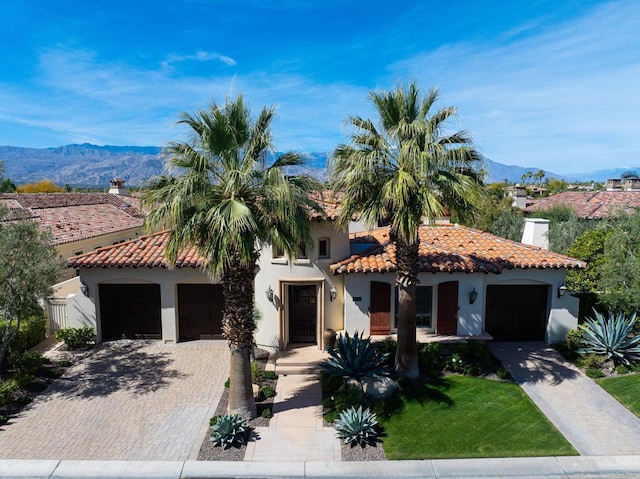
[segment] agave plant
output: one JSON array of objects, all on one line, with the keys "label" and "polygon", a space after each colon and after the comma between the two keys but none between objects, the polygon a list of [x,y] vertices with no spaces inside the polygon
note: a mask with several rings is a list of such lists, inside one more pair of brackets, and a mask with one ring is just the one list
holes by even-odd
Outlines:
[{"label": "agave plant", "polygon": [[348,333],[338,336],[336,348],[329,351],[330,357],[325,360],[320,364],[320,368],[323,373],[336,376],[359,379],[365,377],[387,376],[391,373],[389,369],[385,364],[388,354],[378,353],[376,344],[372,343],[370,337],[365,338],[356,331],[351,338]]},{"label": "agave plant", "polygon": [[210,438],[211,442],[216,446],[221,446],[225,449],[235,445],[242,445],[246,444],[247,437],[251,429],[244,418],[236,414],[226,414],[218,416],[213,428],[213,432]]},{"label": "agave plant", "polygon": [[378,435],[377,425],[378,425],[376,414],[371,412],[369,408],[363,410],[361,406],[356,410],[353,406],[341,412],[335,422],[334,427],[345,444],[360,445],[364,448],[367,444],[375,445]]},{"label": "agave plant", "polygon": [[640,361],[640,335],[633,336],[632,334],[636,320],[635,313],[628,317],[621,314],[610,313],[606,316],[594,310],[594,318],[586,319],[585,324],[578,326],[583,332],[582,343],[583,347],[577,351],[582,354],[593,354],[602,355],[618,364],[628,365],[632,362]]}]

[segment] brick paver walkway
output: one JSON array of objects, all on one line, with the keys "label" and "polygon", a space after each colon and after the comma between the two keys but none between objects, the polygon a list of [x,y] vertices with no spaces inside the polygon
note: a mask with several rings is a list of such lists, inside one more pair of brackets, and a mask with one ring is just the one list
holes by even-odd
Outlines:
[{"label": "brick paver walkway", "polygon": [[63,377],[57,380],[27,409],[0,428],[0,459],[14,458],[108,460],[182,460],[195,459],[208,427],[208,420],[214,413],[228,375],[228,349],[226,341],[197,341],[166,345],[158,341],[130,341],[125,340],[103,344],[86,358],[70,368]]},{"label": "brick paver walkway", "polygon": [[549,419],[581,455],[595,456],[604,455],[634,455],[640,453],[640,419],[628,410],[574,366],[566,361],[553,349],[541,343],[498,342],[489,344],[491,350],[502,362],[506,369],[510,371],[516,381]]}]

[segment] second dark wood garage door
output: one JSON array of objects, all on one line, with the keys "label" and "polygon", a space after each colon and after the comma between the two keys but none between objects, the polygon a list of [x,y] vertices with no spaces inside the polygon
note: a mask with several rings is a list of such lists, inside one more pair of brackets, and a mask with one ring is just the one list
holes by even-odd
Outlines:
[{"label": "second dark wood garage door", "polygon": [[99,288],[102,340],[111,340],[125,338],[147,338],[160,339],[162,335],[160,297],[160,286],[156,284],[101,284]]},{"label": "second dark wood garage door", "polygon": [[495,339],[500,340],[541,341],[545,339],[545,331],[547,312],[548,286],[540,285],[493,285],[487,287],[485,330]]},{"label": "second dark wood garage door", "polygon": [[199,339],[210,339],[221,335],[224,304],[222,286],[211,284],[178,284],[179,337],[180,341]]}]

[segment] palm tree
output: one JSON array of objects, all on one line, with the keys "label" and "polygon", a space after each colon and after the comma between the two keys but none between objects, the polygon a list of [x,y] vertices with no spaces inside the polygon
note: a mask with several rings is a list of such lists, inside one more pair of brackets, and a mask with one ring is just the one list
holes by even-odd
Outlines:
[{"label": "palm tree", "polygon": [[273,244],[294,257],[310,242],[309,208],[315,208],[308,195],[317,185],[309,176],[288,176],[283,168],[302,164],[301,156],[292,152],[281,154],[270,167],[266,165],[267,152],[271,147],[270,123],[274,116],[274,108],[263,108],[255,122],[240,95],[234,100],[227,100],[223,106],[213,103],[208,110],[201,110],[194,114],[182,113],[178,122],[190,128],[192,136],[189,142],[172,142],[165,148],[169,166],[178,172],[177,176],[162,176],[151,180],[143,202],[152,209],[146,219],[147,228],[170,227],[169,240],[165,252],[168,262],[174,265],[180,250],[189,245],[195,246],[204,261],[206,273],[223,283],[224,298],[223,331],[230,347],[230,386],[229,411],[250,418],[255,417],[256,409],[251,383],[250,356],[255,328],[253,299],[255,270],[262,244]]},{"label": "palm tree", "polygon": [[370,120],[355,116],[348,118],[355,131],[351,136],[352,145],[340,145],[334,152],[331,170],[334,190],[345,193],[338,224],[344,228],[355,213],[370,227],[389,223],[391,237],[396,246],[398,300],[398,344],[395,367],[399,374],[409,377],[418,377],[415,314],[415,286],[418,281],[419,229],[422,223],[434,224],[435,220],[450,212],[456,214],[460,221],[471,216],[482,189],[480,170],[484,160],[473,146],[469,134],[464,131],[445,134],[446,122],[457,112],[453,106],[431,112],[439,92],[433,88],[422,98],[417,87],[413,82],[407,87],[398,86],[394,91],[371,92],[370,96],[379,116],[379,128]]}]

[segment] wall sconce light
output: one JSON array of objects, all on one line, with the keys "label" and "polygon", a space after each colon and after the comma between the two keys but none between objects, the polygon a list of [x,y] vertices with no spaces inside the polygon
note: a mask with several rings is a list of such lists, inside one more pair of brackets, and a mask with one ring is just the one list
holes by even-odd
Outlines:
[{"label": "wall sconce light", "polygon": [[566,293],[568,290],[568,286],[567,288],[566,284],[562,284],[558,289],[557,296],[558,294],[558,298],[562,298]]},{"label": "wall sconce light", "polygon": [[337,295],[337,290],[334,285],[330,290],[330,301],[332,302],[336,299]]},{"label": "wall sconce light", "polygon": [[81,291],[83,295],[88,297],[89,293],[89,288],[87,284],[83,282],[81,282],[80,287],[80,291]]},{"label": "wall sconce light", "polygon": [[474,287],[472,291],[469,294],[469,300],[470,304],[474,304],[478,297],[478,293]]},{"label": "wall sconce light", "polygon": [[270,285],[269,285],[267,290],[266,291],[266,295],[269,302],[273,302],[274,297],[274,293]]}]

